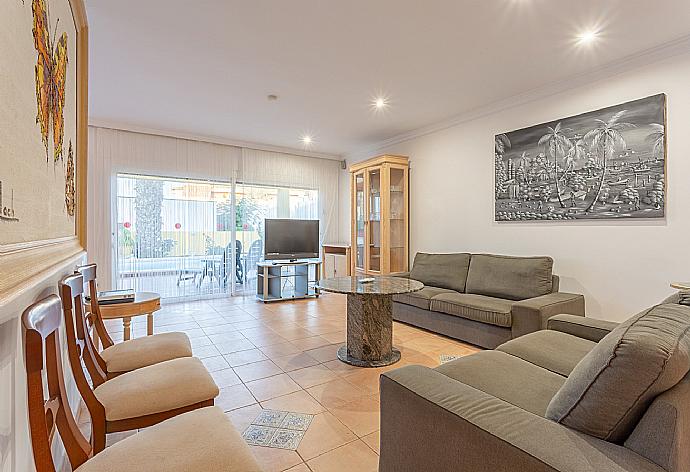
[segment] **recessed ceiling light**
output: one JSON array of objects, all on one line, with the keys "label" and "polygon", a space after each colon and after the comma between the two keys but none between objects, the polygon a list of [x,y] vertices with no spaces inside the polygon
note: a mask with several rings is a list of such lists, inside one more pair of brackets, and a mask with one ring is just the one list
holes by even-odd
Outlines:
[{"label": "recessed ceiling light", "polygon": [[373,112],[382,112],[386,110],[390,105],[390,101],[388,97],[382,94],[379,94],[371,98],[370,106]]},{"label": "recessed ceiling light", "polygon": [[275,94],[268,94],[267,97],[268,101],[276,101],[278,98],[279,97]]},{"label": "recessed ceiling light", "polygon": [[599,32],[596,30],[588,30],[581,33],[577,36],[577,40],[579,44],[584,44],[582,45],[590,44],[596,40],[599,36]]},{"label": "recessed ceiling light", "polygon": [[308,148],[309,147],[313,144],[314,141],[312,136],[308,134],[306,134],[301,136],[300,140],[303,144],[304,146]]}]

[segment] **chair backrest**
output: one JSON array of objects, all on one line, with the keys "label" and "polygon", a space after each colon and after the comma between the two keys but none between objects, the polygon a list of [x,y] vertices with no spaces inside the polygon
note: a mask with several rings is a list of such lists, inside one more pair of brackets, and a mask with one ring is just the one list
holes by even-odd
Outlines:
[{"label": "chair backrest", "polygon": [[[60,299],[54,294],[28,307],[22,315],[22,327],[25,349],[25,362],[27,377],[27,390],[29,425],[34,461],[37,472],[55,472],[56,468],[52,455],[51,445],[56,426],[73,469],[77,468],[92,456],[92,447],[80,431],[69,406],[62,369],[61,350],[59,335],[60,322],[62,317]],[[43,373],[45,367],[48,386],[48,400],[44,396]]]},{"label": "chair backrest", "polygon": [[260,238],[251,244],[246,257],[247,265],[247,270],[256,270],[255,264],[260,261],[263,253],[263,242]]},{"label": "chair backrest", "polygon": [[[78,267],[76,272],[83,275],[84,283],[88,285],[89,299],[90,300],[89,309],[86,313],[87,323],[95,329],[97,335],[101,341],[103,348],[107,348],[113,346],[114,342],[108,333],[101,315],[98,298],[97,281],[97,268],[96,264],[90,264]],[[101,368],[105,370],[107,366],[96,350]]]},{"label": "chair backrest", "polygon": [[[62,301],[68,348],[68,355],[71,369],[78,389],[88,409],[92,419],[105,418],[105,411],[103,406],[96,398],[93,389],[107,380],[106,374],[97,361],[95,355],[95,347],[88,333],[88,326],[84,315],[83,294],[84,281],[81,274],[73,274],[62,279],[59,284],[60,293]],[[88,380],[84,371],[85,366],[92,381]]]}]

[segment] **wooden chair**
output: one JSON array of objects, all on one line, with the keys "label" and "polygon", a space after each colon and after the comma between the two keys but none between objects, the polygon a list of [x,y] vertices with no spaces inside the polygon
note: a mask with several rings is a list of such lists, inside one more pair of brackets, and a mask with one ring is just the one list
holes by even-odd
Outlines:
[{"label": "wooden chair", "polygon": [[[106,433],[132,430],[150,426],[185,412],[199,408],[213,405],[219,390],[209,373],[199,359],[192,357],[178,358],[130,371],[109,379],[96,356],[96,349],[88,332],[83,303],[83,277],[77,273],[63,278],[59,285],[63,308],[70,366],[78,389],[92,418],[92,433],[91,442],[95,453],[103,451]],[[89,373],[90,381],[85,377],[84,366]]]},{"label": "wooden chair", "polygon": [[[192,356],[191,344],[186,334],[178,332],[164,333],[134,339],[115,344],[107,331],[100,312],[96,279],[96,263],[77,268],[77,272],[83,276],[84,283],[88,285],[90,300],[90,308],[85,314],[87,323],[95,332],[103,347],[102,351],[94,350],[94,358],[109,380],[123,373],[173,359]],[[80,330],[76,329],[79,338]]]},{"label": "wooden chair", "polygon": [[[80,431],[68,403],[62,366],[59,332],[61,321],[60,299],[54,294],[28,308],[22,315],[22,328],[24,337],[27,381],[29,428],[36,472],[56,472],[57,468],[52,453],[52,442],[56,426],[74,472],[128,472],[138,470],[150,472],[187,472],[191,471],[254,472],[260,470],[248,447],[222,411],[217,407],[207,407],[183,414],[146,429],[117,443],[94,456],[94,449]],[[45,367],[48,386],[48,400],[44,397],[43,373]]]}]

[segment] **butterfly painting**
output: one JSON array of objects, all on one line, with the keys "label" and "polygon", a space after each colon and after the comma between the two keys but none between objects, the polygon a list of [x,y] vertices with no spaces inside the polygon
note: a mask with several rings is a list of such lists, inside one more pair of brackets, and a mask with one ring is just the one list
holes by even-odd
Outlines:
[{"label": "butterfly painting", "polygon": [[[65,103],[65,94],[68,59],[68,43],[67,34],[63,33],[57,40],[51,37],[49,26],[46,0],[32,0],[34,46],[37,52],[37,62],[35,68],[35,76],[37,107],[36,123],[40,125],[42,140],[46,150],[46,157],[48,161],[50,135],[52,130],[53,148],[53,162],[55,163],[61,159],[63,154],[64,120],[63,111]],[[57,23],[55,28],[57,33]]]}]

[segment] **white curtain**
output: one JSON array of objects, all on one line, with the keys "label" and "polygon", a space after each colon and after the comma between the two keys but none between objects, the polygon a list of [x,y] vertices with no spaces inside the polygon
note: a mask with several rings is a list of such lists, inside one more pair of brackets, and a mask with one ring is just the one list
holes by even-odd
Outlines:
[{"label": "white curtain", "polygon": [[[316,218],[320,220],[321,241],[337,239],[339,162],[331,160],[255,150],[211,143],[90,126],[89,133],[88,193],[88,246],[89,260],[98,264],[99,287],[104,290],[116,287],[113,277],[116,258],[117,198],[117,174],[125,174],[202,180],[235,184],[247,194],[262,186],[275,192],[290,192],[289,201],[294,210],[291,217]],[[246,259],[249,244],[243,248],[242,257]],[[276,208],[276,215],[269,209],[266,216],[276,216],[280,211]],[[266,201],[266,191],[262,191],[262,198]],[[314,198],[318,203],[314,209]]]}]

